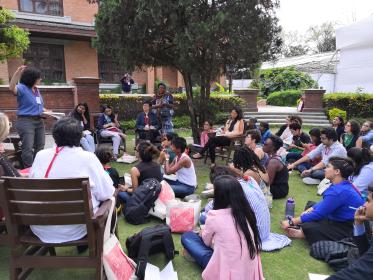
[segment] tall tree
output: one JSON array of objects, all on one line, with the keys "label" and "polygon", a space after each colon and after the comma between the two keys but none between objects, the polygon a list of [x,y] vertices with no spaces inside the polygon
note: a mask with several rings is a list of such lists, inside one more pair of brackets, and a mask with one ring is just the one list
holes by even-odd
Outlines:
[{"label": "tall tree", "polygon": [[313,49],[315,53],[320,53],[324,52],[335,51],[336,49],[336,41],[335,28],[335,24],[331,22],[326,22],[322,24],[317,26],[312,26],[308,29],[307,34],[308,32],[308,37],[307,41],[312,45],[313,45]]},{"label": "tall tree", "polygon": [[29,43],[28,32],[16,26],[11,24],[11,20],[14,19],[14,15],[8,10],[0,7],[0,62],[1,62],[8,58],[13,57],[17,57],[21,55],[28,47]]},{"label": "tall tree", "polygon": [[304,37],[296,31],[292,31],[288,32],[283,32],[281,36],[283,39],[283,44],[282,53],[285,57],[289,57],[303,55],[307,54],[310,50],[305,41]]},{"label": "tall tree", "polygon": [[[228,69],[255,66],[261,61],[271,58],[278,52],[281,41],[279,35],[280,29],[274,10],[278,5],[278,0],[237,0],[233,1],[211,0],[180,0],[176,1],[162,0],[100,0],[99,12],[96,17],[97,45],[98,51],[112,56],[124,66],[129,69],[147,66],[173,66],[182,74],[185,83],[188,107],[191,119],[191,125],[194,139],[198,139],[198,125],[205,121],[210,93],[210,86],[213,80],[225,73]],[[193,95],[192,86],[194,82],[201,86],[200,94]],[[191,77],[197,77],[195,81]]]}]

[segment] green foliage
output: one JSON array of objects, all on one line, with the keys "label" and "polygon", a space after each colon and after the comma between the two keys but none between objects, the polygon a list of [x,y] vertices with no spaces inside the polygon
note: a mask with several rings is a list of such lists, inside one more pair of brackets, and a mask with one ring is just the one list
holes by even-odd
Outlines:
[{"label": "green foliage", "polygon": [[260,72],[259,79],[251,84],[250,87],[259,88],[263,96],[267,96],[271,93],[279,91],[294,89],[301,89],[312,88],[317,87],[317,83],[313,80],[309,74],[299,71],[292,67],[286,67],[284,68],[280,68],[261,70]]},{"label": "green foliage", "polygon": [[342,109],[340,110],[346,111],[348,119],[355,117],[373,117],[373,94],[361,93],[332,93],[324,95],[324,107],[328,110],[335,108]]},{"label": "green foliage", "polygon": [[[120,109],[119,114],[121,120],[134,120],[138,113],[142,111],[142,105],[144,100],[149,100],[152,98],[148,95],[140,96],[135,95],[119,96],[115,94],[100,94],[100,103],[109,105]],[[208,106],[203,106],[203,110],[207,111],[207,119],[212,119],[214,122],[222,117],[217,117],[221,111],[226,117],[234,106],[243,104],[244,101],[240,98],[236,96],[228,95],[211,94],[210,102]],[[183,116],[188,115],[187,101],[186,94],[174,94],[175,116]],[[190,127],[190,118],[188,124],[186,127]],[[196,89],[195,94],[198,94]]]},{"label": "green foliage", "polygon": [[345,121],[347,117],[347,115],[346,111],[338,109],[339,108],[332,108],[327,111],[327,113],[329,120],[333,120],[336,117],[341,116]]},{"label": "green foliage", "polygon": [[298,102],[302,95],[302,91],[298,90],[287,90],[283,91],[280,91],[271,93],[267,98],[267,104],[269,105],[282,106],[296,106]]},{"label": "green foliage", "polygon": [[14,25],[8,24],[13,18],[14,20],[14,15],[10,11],[0,7],[0,62],[8,58],[15,57],[19,57],[28,47],[30,42],[28,37],[29,33],[26,31]]}]

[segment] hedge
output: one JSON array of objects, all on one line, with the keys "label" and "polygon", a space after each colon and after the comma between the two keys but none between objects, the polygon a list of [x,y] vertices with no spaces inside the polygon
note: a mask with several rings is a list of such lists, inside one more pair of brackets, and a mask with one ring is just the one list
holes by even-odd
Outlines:
[{"label": "hedge", "polygon": [[373,94],[363,93],[331,93],[324,95],[324,106],[326,110],[331,110],[329,109],[337,108],[341,110],[346,111],[347,115],[347,119],[355,117],[359,117],[363,118],[368,117],[373,117]]},{"label": "hedge", "polygon": [[[100,102],[102,106],[104,104],[112,106],[115,110],[119,112],[119,116],[121,120],[126,121],[135,119],[138,113],[142,111],[142,105],[144,100],[149,100],[153,98],[148,95],[132,95],[120,96],[113,94],[108,95],[103,93],[100,97]],[[200,105],[203,110],[209,111],[213,113],[213,119],[216,120],[215,114],[219,112],[225,113],[224,112],[228,113],[234,106],[243,104],[244,101],[240,98],[236,96],[228,95],[223,95],[211,94],[210,102],[207,106],[206,104]],[[174,94],[175,116],[184,116],[189,114],[187,105],[186,94]]]},{"label": "hedge", "polygon": [[329,120],[333,120],[336,117],[341,116],[345,121],[347,117],[347,115],[346,111],[338,109],[339,108],[333,108],[329,110],[328,109],[327,113]]},{"label": "hedge", "polygon": [[296,106],[299,99],[301,98],[302,92],[301,90],[286,90],[284,91],[280,91],[274,92],[269,95],[267,99],[267,104],[269,105],[282,106]]}]

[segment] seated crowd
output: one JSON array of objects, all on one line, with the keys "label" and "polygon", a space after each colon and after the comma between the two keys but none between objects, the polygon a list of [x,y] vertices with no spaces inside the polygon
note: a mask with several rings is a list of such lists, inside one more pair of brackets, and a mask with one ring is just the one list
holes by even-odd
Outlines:
[{"label": "seated crowd", "polygon": [[[197,176],[193,159],[199,159],[208,154],[211,162],[212,200],[205,205],[199,219],[201,227],[199,233],[187,232],[182,235],[181,240],[186,256],[193,258],[203,270],[202,279],[264,279],[259,252],[278,250],[290,244],[290,238],[306,239],[311,245],[322,240],[338,241],[354,236],[363,238],[364,230],[363,222],[373,219],[373,187],[372,122],[366,121],[361,128],[358,122],[349,119],[342,132],[343,118],[335,118],[331,127],[311,129],[308,134],[302,130],[302,119],[297,116],[288,116],[285,123],[276,134],[271,132],[268,123],[260,122],[257,128],[257,120],[253,118],[246,124],[240,108],[234,108],[224,127],[215,129],[210,121],[205,121],[200,137],[200,142],[188,145],[186,140],[173,132],[170,112],[172,108],[172,97],[164,92],[166,86],[160,85],[161,96],[156,96],[156,101],[143,103],[143,111],[137,116],[135,129],[137,134],[135,155],[139,162],[130,169],[130,181],[122,180],[117,170],[109,164],[120,157],[120,147],[123,142],[126,153],[126,136],[112,107],[106,105],[97,121],[97,132],[92,129],[88,106],[84,103],[78,104],[69,117],[60,119],[54,124],[52,133],[55,143],[55,147],[39,151],[34,158],[29,174],[30,178],[55,178],[88,177],[90,182],[92,207],[95,213],[102,202],[114,196],[125,212],[126,206],[133,198],[133,194],[146,179],[153,178],[160,182],[165,179],[178,199],[195,193],[197,186]],[[273,199],[283,199],[289,195],[289,174],[294,170],[298,170],[305,184],[317,185],[326,180],[320,201],[307,204],[302,214],[282,222],[281,226],[287,236],[271,232],[271,218],[270,209]],[[58,243],[81,239],[88,233],[83,225],[58,226],[47,226],[33,225],[30,230],[43,242]],[[373,247],[366,246],[360,252],[361,256],[354,264],[334,275],[329,279],[371,279],[373,271],[370,267],[369,277],[358,278],[352,275],[364,275],[363,268],[373,264]],[[234,142],[234,152],[232,162],[227,166],[216,165],[216,151],[224,152]],[[3,175],[17,177],[21,175],[0,151],[0,164]],[[9,134],[9,122],[7,116],[0,113],[0,142]],[[101,144],[96,147],[94,140],[95,132],[98,137],[112,139],[112,148]],[[166,100],[165,107],[159,99]]]}]

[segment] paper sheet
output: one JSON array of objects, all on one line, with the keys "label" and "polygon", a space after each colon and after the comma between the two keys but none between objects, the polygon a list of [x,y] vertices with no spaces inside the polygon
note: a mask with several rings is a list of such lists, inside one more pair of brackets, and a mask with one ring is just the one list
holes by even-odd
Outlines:
[{"label": "paper sheet", "polygon": [[328,275],[324,275],[318,274],[309,273],[308,276],[309,276],[309,280],[323,280],[329,277]]},{"label": "paper sheet", "polygon": [[148,263],[147,264],[145,272],[145,280],[178,280],[177,272],[173,270],[175,269],[173,267],[172,261],[169,261],[169,262],[166,266],[161,272],[158,267]]}]

